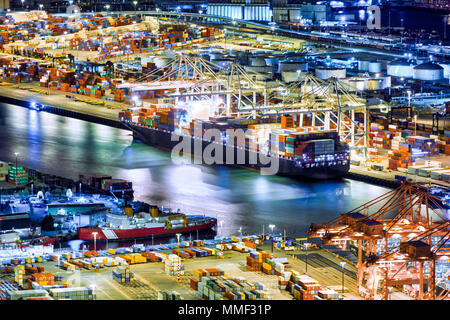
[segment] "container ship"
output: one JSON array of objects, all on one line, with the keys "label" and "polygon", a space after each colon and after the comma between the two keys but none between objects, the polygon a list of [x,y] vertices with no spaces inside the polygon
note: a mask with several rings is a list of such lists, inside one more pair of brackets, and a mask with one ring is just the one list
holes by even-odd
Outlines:
[{"label": "container ship", "polygon": [[[172,150],[181,140],[187,138],[190,144],[191,156],[197,157],[197,150],[201,148],[200,156],[211,143],[218,144],[222,150],[221,155],[213,150],[212,157],[220,161],[215,164],[222,164],[258,170],[266,170],[271,174],[298,177],[308,179],[331,179],[343,177],[350,170],[350,154],[348,144],[340,141],[338,133],[332,130],[325,130],[319,127],[295,127],[294,116],[281,116],[281,123],[270,123],[267,119],[240,119],[232,117],[210,117],[206,120],[194,119],[189,122],[182,120],[186,110],[171,108],[162,108],[157,105],[138,109],[132,109],[119,113],[119,120],[133,131],[133,137],[149,145],[168,150]],[[204,139],[204,133],[209,129],[215,129],[220,131],[221,140]],[[235,131],[241,129],[245,135],[245,145],[229,135],[230,129]],[[269,168],[272,163],[277,163],[277,169],[275,173]],[[236,160],[230,164],[227,158],[231,156]],[[233,143],[229,144],[228,139],[234,139]],[[177,138],[172,140],[172,134]],[[239,141],[244,142],[244,138]]]},{"label": "container ship", "polygon": [[217,219],[200,215],[187,215],[177,212],[173,212],[169,209],[161,209],[155,206],[151,206],[149,212],[144,212],[134,215],[125,209],[125,214],[106,214],[106,221],[95,226],[83,227],[78,228],[78,238],[82,240],[94,240],[94,233],[96,240],[124,240],[142,238],[172,236],[177,233],[186,233],[211,229],[217,224]]}]

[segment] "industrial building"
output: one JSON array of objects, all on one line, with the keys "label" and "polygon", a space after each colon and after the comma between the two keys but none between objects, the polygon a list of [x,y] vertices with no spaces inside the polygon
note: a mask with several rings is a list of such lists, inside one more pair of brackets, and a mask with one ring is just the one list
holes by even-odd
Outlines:
[{"label": "industrial building", "polygon": [[243,20],[252,21],[258,21],[267,22],[272,21],[272,10],[270,6],[270,2],[267,0],[252,0],[248,1],[244,0],[234,0],[230,2],[225,0],[219,1],[214,0],[213,2],[208,3],[207,14]]}]

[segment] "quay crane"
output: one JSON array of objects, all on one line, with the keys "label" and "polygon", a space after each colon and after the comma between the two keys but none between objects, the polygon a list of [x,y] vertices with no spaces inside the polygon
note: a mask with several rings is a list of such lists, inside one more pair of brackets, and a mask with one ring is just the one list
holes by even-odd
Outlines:
[{"label": "quay crane", "polygon": [[[350,148],[360,149],[367,156],[369,124],[369,109],[379,109],[383,104],[371,102],[349,93],[344,84],[336,78],[321,80],[309,74],[304,74],[304,80],[288,84],[284,84],[276,82],[270,84],[260,80],[262,75],[255,72],[246,71],[243,67],[236,63],[231,63],[229,68],[223,68],[205,60],[200,57],[177,53],[175,57],[160,69],[154,70],[134,80],[118,85],[118,88],[123,90],[132,95],[142,91],[156,91],[163,92],[164,102],[172,106],[201,103],[208,105],[217,105],[216,110],[218,115],[235,116],[242,118],[254,119],[264,117],[287,115],[296,115],[300,127],[310,122],[313,126],[319,126],[326,130],[337,129],[342,140],[350,144]],[[354,116],[358,113],[362,115],[362,119],[358,122]],[[308,116],[309,122],[305,122]]]},{"label": "quay crane", "polygon": [[[357,284],[359,294],[367,299],[382,300],[387,300],[391,287],[397,287],[407,294],[417,299],[449,299],[449,292],[446,287],[450,281],[448,277],[450,266],[450,221],[446,210],[441,206],[439,198],[430,194],[427,188],[406,182],[396,189],[390,191],[324,224],[312,224],[307,235],[312,238],[321,238],[324,245],[333,245],[346,250],[350,245],[355,244],[357,248],[358,263]],[[436,272],[436,264],[442,265],[442,271]],[[363,262],[363,249],[366,255]]]}]

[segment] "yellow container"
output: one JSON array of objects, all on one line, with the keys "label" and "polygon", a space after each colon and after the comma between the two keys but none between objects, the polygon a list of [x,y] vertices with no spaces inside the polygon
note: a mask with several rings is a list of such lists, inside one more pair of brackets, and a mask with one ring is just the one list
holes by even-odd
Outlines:
[{"label": "yellow container", "polygon": [[115,249],[109,249],[106,251],[110,254],[115,255]]},{"label": "yellow container", "polygon": [[262,266],[264,269],[268,270],[272,270],[272,266],[264,262]]}]

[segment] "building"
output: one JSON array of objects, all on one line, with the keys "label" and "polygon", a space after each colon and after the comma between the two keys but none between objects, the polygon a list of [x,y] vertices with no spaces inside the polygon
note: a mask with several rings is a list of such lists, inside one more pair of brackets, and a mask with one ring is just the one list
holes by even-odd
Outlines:
[{"label": "building", "polygon": [[207,14],[220,16],[229,18],[236,19],[251,21],[255,21],[268,22],[272,21],[272,10],[270,6],[270,2],[267,0],[230,0],[232,1],[224,0],[212,0],[208,5],[207,10]]},{"label": "building", "polygon": [[329,5],[303,4],[294,3],[286,1],[280,0],[276,0],[273,5],[273,9],[274,21],[278,23],[299,23],[306,20],[312,23],[316,24],[322,21],[330,20],[331,16],[331,8]]},{"label": "building", "polygon": [[[22,237],[29,237],[33,232],[34,227],[28,213],[14,213],[10,214],[0,214],[0,232],[5,233],[5,232],[14,231],[18,233]],[[35,233],[40,234],[40,227],[36,227],[34,231]]]},{"label": "building", "polygon": [[412,0],[410,3],[411,6],[416,7],[423,7],[433,9],[444,9],[450,10],[450,0]]},{"label": "building", "polygon": [[10,8],[10,0],[0,0],[0,10],[4,11]]}]

